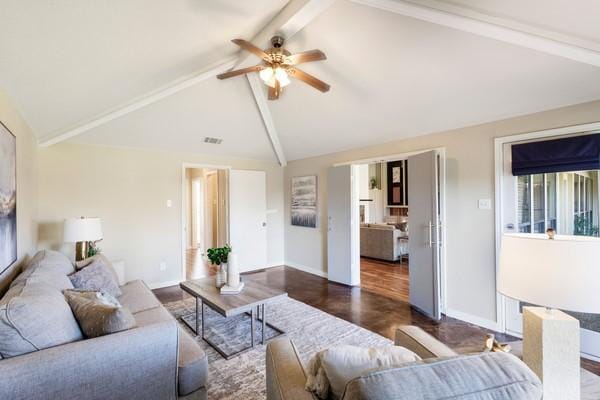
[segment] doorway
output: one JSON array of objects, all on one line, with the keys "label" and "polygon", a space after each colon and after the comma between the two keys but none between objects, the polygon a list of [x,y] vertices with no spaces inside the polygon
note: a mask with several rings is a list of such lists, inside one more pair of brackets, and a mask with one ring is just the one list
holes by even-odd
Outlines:
[{"label": "doorway", "polygon": [[435,319],[439,319],[444,309],[445,286],[444,281],[445,249],[443,245],[445,234],[445,187],[444,148],[376,159],[362,160],[330,168],[328,176],[328,272],[330,280],[362,288],[396,300],[408,302],[416,308]]},{"label": "doorway", "polygon": [[210,248],[224,245],[228,240],[228,205],[227,190],[229,169],[205,166],[185,166],[183,172],[183,210],[182,214],[183,224],[183,264],[184,268],[183,275],[186,280],[205,277],[215,273],[215,267],[208,262],[205,251]]},{"label": "doorway", "polygon": [[364,290],[376,293],[395,300],[409,301],[409,265],[410,259],[408,249],[408,196],[407,185],[408,159],[358,164],[359,208],[360,287]]}]

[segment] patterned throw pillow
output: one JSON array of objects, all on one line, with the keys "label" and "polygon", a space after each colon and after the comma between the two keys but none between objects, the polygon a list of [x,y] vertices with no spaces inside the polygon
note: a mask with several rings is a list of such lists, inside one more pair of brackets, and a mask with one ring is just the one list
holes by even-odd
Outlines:
[{"label": "patterned throw pillow", "polygon": [[91,257],[86,258],[83,260],[75,262],[75,267],[77,271],[78,271],[90,265],[96,261],[100,261],[104,263],[104,264],[109,270],[114,277],[117,282],[119,282],[119,278],[117,273],[114,267],[110,261],[101,252]]},{"label": "patterned throw pillow", "polygon": [[120,303],[111,295],[103,291],[73,290],[68,289],[63,292],[67,301],[73,312],[84,334],[88,338],[92,338],[106,335],[134,328],[136,324],[135,318],[127,308],[122,307]]},{"label": "patterned throw pillow", "polygon": [[104,291],[108,293],[114,297],[118,297],[122,294],[117,281],[112,273],[102,260],[98,259],[79,271],[72,274],[69,277],[74,287],[78,289],[82,289]]}]

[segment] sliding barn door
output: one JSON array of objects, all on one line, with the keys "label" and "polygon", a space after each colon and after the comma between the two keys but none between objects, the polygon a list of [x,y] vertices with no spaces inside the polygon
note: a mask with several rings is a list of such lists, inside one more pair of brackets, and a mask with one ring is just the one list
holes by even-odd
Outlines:
[{"label": "sliding barn door", "polygon": [[409,261],[410,302],[413,306],[434,319],[440,319],[440,270],[441,242],[439,191],[439,178],[438,155],[434,150],[413,156],[408,158],[408,195],[410,231],[409,236]]}]

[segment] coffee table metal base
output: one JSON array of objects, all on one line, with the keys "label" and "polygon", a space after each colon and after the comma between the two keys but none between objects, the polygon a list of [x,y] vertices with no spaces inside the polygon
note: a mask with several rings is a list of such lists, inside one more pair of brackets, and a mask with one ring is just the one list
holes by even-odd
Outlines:
[{"label": "coffee table metal base", "polygon": [[[220,355],[226,359],[231,359],[255,347],[255,332],[257,319],[262,324],[261,335],[261,343],[264,345],[267,341],[284,334],[285,332],[270,323],[266,322],[266,306],[264,303],[254,308],[253,306],[250,312],[245,314],[250,316],[250,333],[251,345],[233,353],[227,353],[216,343],[205,336],[205,318],[204,305],[212,309],[209,304],[204,304],[200,298],[196,297],[196,308],[195,313],[185,315],[181,317],[182,322],[186,324],[196,335],[201,334],[201,338],[217,351]],[[278,333],[269,339],[266,338],[266,328],[268,327]],[[190,324],[185,318],[191,315],[195,315],[195,324]]]}]

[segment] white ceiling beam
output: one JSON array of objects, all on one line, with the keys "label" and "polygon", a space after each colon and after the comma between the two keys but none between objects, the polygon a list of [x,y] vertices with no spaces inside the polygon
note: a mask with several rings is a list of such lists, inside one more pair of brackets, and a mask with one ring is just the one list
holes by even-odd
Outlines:
[{"label": "white ceiling beam", "polygon": [[[302,29],[334,3],[337,0],[292,0],[282,9],[280,13],[271,20],[250,42],[262,48],[269,45],[269,40],[275,35],[280,35],[286,39],[290,38]],[[278,162],[282,167],[288,164],[270,111],[265,93],[266,87],[256,73],[246,75],[259,112],[263,121],[267,135]],[[262,62],[258,58],[243,50],[233,69],[244,68]]]},{"label": "white ceiling beam", "polygon": [[177,80],[145,95],[137,98],[126,104],[122,105],[102,114],[96,116],[84,122],[65,130],[51,134],[39,140],[38,145],[42,147],[47,147],[65,141],[118,118],[154,103],[210,78],[231,68],[236,63],[236,57],[224,60],[217,64],[204,69],[196,73]]},{"label": "white ceiling beam", "polygon": [[264,89],[264,84],[256,74],[249,74],[247,77],[249,83],[257,106],[264,124],[264,126],[276,157],[281,166],[285,166],[288,164],[276,130],[268,104],[268,101]]},{"label": "white ceiling beam", "polygon": [[[302,29],[332,5],[337,0],[291,0],[259,33],[252,38],[251,42],[261,48],[270,47],[270,39],[277,34],[287,39],[289,39]],[[238,60],[235,65],[234,69],[236,69],[254,65],[261,61],[255,56],[245,51],[242,51]]]},{"label": "white ceiling beam", "polygon": [[[467,32],[512,44],[595,66],[600,67],[600,52],[561,40],[552,39],[532,32],[540,32],[537,28],[526,29],[522,23],[519,30],[497,23],[491,22],[494,18],[478,18],[471,16],[461,15],[438,8],[427,6],[404,0],[351,0],[352,2],[392,12],[413,18]],[[427,3],[431,5],[432,1]]]}]

